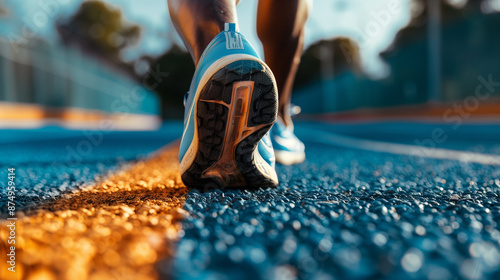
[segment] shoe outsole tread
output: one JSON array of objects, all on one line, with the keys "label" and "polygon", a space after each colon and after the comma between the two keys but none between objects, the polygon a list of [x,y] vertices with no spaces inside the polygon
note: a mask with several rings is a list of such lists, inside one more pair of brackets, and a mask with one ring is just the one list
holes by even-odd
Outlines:
[{"label": "shoe outsole tread", "polygon": [[[269,69],[257,61],[241,60],[232,63],[222,68],[213,75],[201,91],[197,101],[197,109],[196,116],[198,132],[198,149],[193,163],[182,175],[182,179],[186,185],[199,189],[216,188],[248,188],[271,187],[276,186],[276,182],[261,173],[255,164],[254,153],[261,138],[270,130],[276,119],[278,105],[277,94],[273,76]],[[222,157],[224,140],[229,119],[229,106],[237,106],[231,103],[234,82],[254,81],[252,99],[249,107],[247,127],[261,127],[236,144],[234,151],[234,160],[239,170],[239,178],[222,180],[216,176],[208,178],[202,174],[216,163]]]}]

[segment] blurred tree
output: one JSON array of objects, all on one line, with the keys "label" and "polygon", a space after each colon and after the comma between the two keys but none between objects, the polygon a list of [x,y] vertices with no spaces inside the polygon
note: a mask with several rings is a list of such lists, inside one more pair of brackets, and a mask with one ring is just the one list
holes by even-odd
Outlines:
[{"label": "blurred tree", "polygon": [[346,71],[361,73],[361,60],[359,46],[357,42],[349,38],[344,37],[340,37],[330,40],[322,40],[312,45],[304,52],[295,81],[294,87],[299,87],[315,81],[321,78],[324,79],[330,79]]},{"label": "blurred tree", "polygon": [[126,21],[121,11],[102,1],[90,0],[82,3],[78,11],[66,21],[57,23],[57,28],[65,43],[75,45],[89,54],[96,56],[101,60],[110,64],[120,71],[124,72],[146,88],[155,92],[159,96],[162,118],[183,118],[183,97],[189,88],[191,79],[194,72],[194,65],[190,56],[187,52],[176,45],[158,57],[143,56],[135,61],[125,62],[121,59],[121,52],[126,48],[136,43],[140,38],[141,28],[137,25]]},{"label": "blurred tree", "polygon": [[[183,98],[190,86],[191,80],[194,73],[194,64],[189,53],[177,45],[173,45],[173,47],[164,54],[155,59],[150,59],[150,67],[151,71],[146,74],[143,79],[143,84],[149,85],[159,96],[162,115],[163,119],[172,118],[183,118]],[[156,72],[165,73],[160,75]]]},{"label": "blurred tree", "polygon": [[[469,97],[476,92],[478,77],[483,77],[496,72],[500,59],[500,38],[496,35],[500,21],[500,15],[494,6],[497,0],[411,0],[412,8],[412,19],[409,25],[398,33],[391,49],[381,55],[390,64],[392,71],[391,84],[397,91],[401,91],[406,86],[400,82],[411,84],[419,100],[423,102],[456,101]],[[391,100],[398,100],[395,96]]]},{"label": "blurred tree", "polygon": [[[327,108],[334,110],[348,110],[366,107],[385,107],[406,104],[424,103],[429,101],[431,85],[430,69],[434,66],[431,54],[428,18],[428,4],[433,2],[441,5],[440,22],[439,66],[440,91],[440,100],[447,102],[461,100],[474,95],[481,82],[490,79],[494,81],[500,79],[497,68],[500,60],[500,37],[496,36],[500,22],[500,13],[492,7],[486,11],[482,0],[412,0],[412,21],[408,26],[400,30],[392,46],[380,55],[391,69],[388,77],[375,81],[363,75],[357,75],[347,68],[342,75],[336,67],[334,78],[324,81],[319,81],[321,60],[309,54],[309,49],[304,53],[303,68],[295,84],[301,86],[296,97],[296,102],[321,99],[324,104],[335,103],[335,105]],[[324,84],[334,89],[334,94],[326,98],[322,90]],[[307,112],[317,112],[318,104],[314,103]],[[491,93],[491,98],[499,98],[500,92],[497,90]]]},{"label": "blurred tree", "polygon": [[[463,98],[475,90],[476,76],[491,72],[495,69],[499,56],[497,51],[500,46],[500,39],[494,35],[500,20],[499,14],[483,14],[481,7],[483,0],[441,0],[441,50],[440,48],[442,69],[440,71],[442,86],[440,99],[447,101]],[[390,64],[392,71],[391,81],[401,90],[405,85],[397,85],[400,81],[414,84],[419,95],[426,96],[429,80],[425,70],[429,69],[429,65],[428,10],[428,0],[412,0],[412,20],[410,24],[399,32],[391,48],[381,55]]]},{"label": "blurred tree", "polygon": [[[444,21],[456,20],[458,18],[464,17],[472,13],[476,13],[480,11],[483,0],[432,0],[441,2],[441,16]],[[412,18],[410,26],[415,25],[419,26],[426,24],[428,17],[428,0],[411,0],[411,8]]]},{"label": "blurred tree", "polygon": [[[427,36],[426,26],[428,22],[429,16],[428,18],[429,13],[428,0],[411,0],[410,5],[411,3],[410,10],[412,19],[408,25],[399,32],[398,37],[395,41],[396,44],[418,40],[422,40],[423,36]],[[443,23],[446,22],[454,21],[461,18],[465,18],[470,11],[469,7],[480,6],[480,1],[472,0],[432,0],[441,2],[441,18]],[[393,46],[396,48],[399,46]]]},{"label": "blurred tree", "polygon": [[64,42],[68,44],[73,44],[87,52],[98,56],[105,61],[110,63],[134,77],[137,78],[132,65],[123,62],[120,55],[122,50],[135,44],[139,41],[141,32],[140,26],[125,20],[120,9],[114,7],[102,1],[94,0],[90,0],[82,3],[78,11],[66,21],[58,21],[57,28]]}]

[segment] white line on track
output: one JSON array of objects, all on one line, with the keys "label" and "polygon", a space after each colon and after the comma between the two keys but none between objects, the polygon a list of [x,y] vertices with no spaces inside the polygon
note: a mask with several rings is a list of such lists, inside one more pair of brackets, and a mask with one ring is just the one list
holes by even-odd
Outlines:
[{"label": "white line on track", "polygon": [[428,158],[450,160],[455,160],[463,162],[476,163],[487,165],[500,165],[500,156],[496,155],[469,152],[439,148],[433,148],[414,145],[401,144],[386,142],[361,139],[337,134],[316,129],[301,127],[299,131],[300,139],[306,142],[330,145],[369,151],[405,155],[416,158]]}]

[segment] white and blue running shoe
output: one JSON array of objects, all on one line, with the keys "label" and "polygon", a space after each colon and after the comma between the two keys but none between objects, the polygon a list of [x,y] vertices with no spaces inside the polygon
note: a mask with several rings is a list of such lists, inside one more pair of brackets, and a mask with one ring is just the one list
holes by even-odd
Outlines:
[{"label": "white and blue running shoe", "polygon": [[292,126],[288,127],[284,125],[282,121],[279,118],[274,125],[271,131],[271,137],[276,159],[277,162],[284,165],[289,165],[301,163],[305,160],[305,147],[303,143],[295,136]]},{"label": "white and blue running shoe", "polygon": [[243,188],[274,187],[279,183],[274,167],[275,158],[268,132],[276,120],[278,100],[277,89],[275,79],[269,67],[263,62],[250,44],[236,29],[236,24],[225,24],[225,30],[215,37],[205,50],[198,64],[188,93],[185,99],[184,130],[180,147],[179,156],[181,177],[186,186],[197,188],[218,187],[223,188],[228,187]]}]

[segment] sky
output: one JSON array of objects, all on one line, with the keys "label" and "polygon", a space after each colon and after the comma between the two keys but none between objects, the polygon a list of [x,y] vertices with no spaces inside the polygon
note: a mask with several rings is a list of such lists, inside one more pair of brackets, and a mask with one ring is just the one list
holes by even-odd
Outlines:
[{"label": "sky", "polygon": [[[378,54],[390,46],[399,30],[408,24],[410,17],[409,0],[313,0],[312,9],[306,27],[306,47],[317,40],[345,36],[351,37],[359,41],[364,69],[370,75],[375,78],[380,78],[389,74],[389,70]],[[125,59],[133,59],[145,53],[152,55],[159,55],[170,47],[173,39],[181,43],[170,23],[166,0],[106,0],[111,3],[122,8],[127,19],[140,24],[143,28],[143,37],[139,45],[125,52]],[[56,35],[53,27],[56,20],[67,17],[77,9],[82,0],[26,0],[22,1],[14,0],[0,0],[11,9],[11,16],[6,19],[0,19],[0,37],[17,36],[24,22],[45,13],[47,22],[36,30],[38,36],[45,37],[49,41],[53,40]],[[262,55],[262,48],[255,31],[257,0],[242,0],[238,7],[238,13],[241,31]],[[52,3],[46,7],[40,3]]]}]

